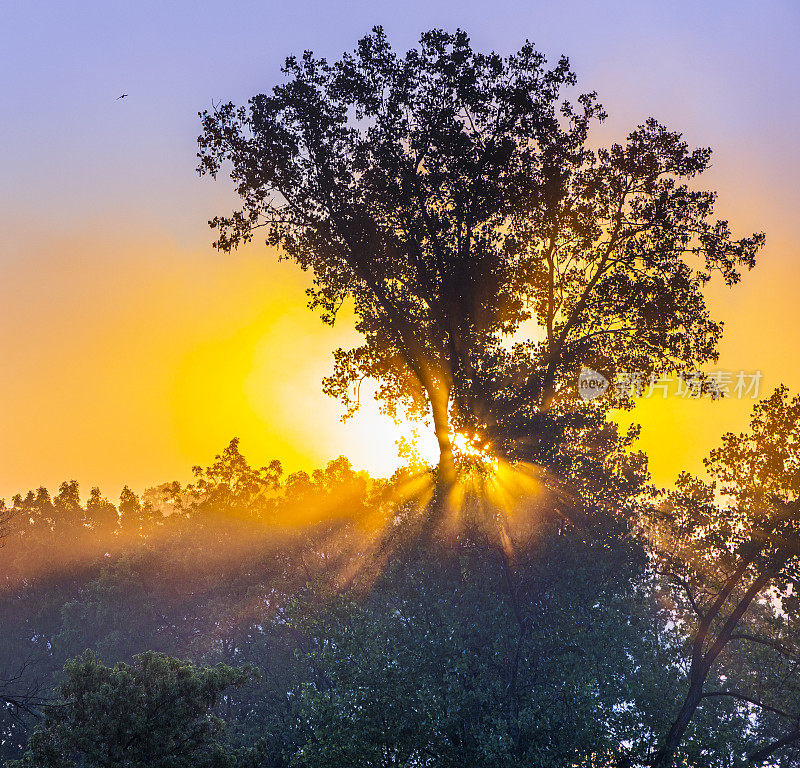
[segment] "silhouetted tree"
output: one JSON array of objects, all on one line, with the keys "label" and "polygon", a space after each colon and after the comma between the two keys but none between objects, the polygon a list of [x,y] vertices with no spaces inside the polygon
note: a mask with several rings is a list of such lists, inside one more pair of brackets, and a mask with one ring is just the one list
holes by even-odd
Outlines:
[{"label": "silhouetted tree", "polygon": [[56,529],[59,534],[66,534],[72,537],[77,536],[85,524],[85,511],[81,504],[79,484],[76,480],[61,482],[59,491],[53,499],[53,506],[58,511],[55,521]]},{"label": "silhouetted tree", "polygon": [[[508,406],[533,415],[526,431],[547,426],[534,416],[576,396],[563,385],[586,364],[611,374],[626,369],[649,372],[692,368],[715,357],[721,326],[708,315],[702,287],[715,271],[730,285],[738,281],[741,269],[751,267],[764,236],[734,239],[726,222],[713,219],[714,193],[694,190],[685,183],[709,167],[710,150],[689,148],[682,138],[651,119],[631,132],[625,143],[594,151],[588,143],[590,126],[605,116],[593,93],[567,102],[562,93],[577,81],[564,57],[552,69],[529,42],[509,58],[474,51],[465,32],[428,31],[404,57],[393,52],[380,27],[334,64],[307,53],[285,60],[286,81],[239,108],[229,103],[203,113],[199,171],[215,176],[228,161],[243,209],[210,222],[219,232],[217,247],[227,252],[264,227],[267,243],[314,275],[309,302],[331,324],[344,301],[352,300],[364,345],[335,353],[335,369],[323,388],[355,410],[354,388],[366,376],[379,380],[378,395],[389,414],[403,407],[413,414],[431,413],[440,449],[440,480],[449,483],[454,475],[451,430],[475,432],[501,452],[507,450],[503,419]],[[506,352],[501,341],[532,317],[544,337]]]},{"label": "silhouetted tree", "polygon": [[13,507],[7,507],[4,499],[0,499],[0,545],[1,547],[8,533],[10,524],[14,516],[15,511]]},{"label": "silhouetted tree", "polygon": [[217,455],[212,465],[206,468],[198,466],[193,467],[194,481],[185,489],[181,498],[181,509],[197,523],[229,520],[258,520],[269,510],[271,496],[279,487],[282,470],[279,460],[273,460],[268,466],[252,468],[239,450],[239,440],[235,437],[221,454]]},{"label": "silhouetted tree", "polygon": [[147,517],[146,510],[143,506],[138,496],[127,485],[123,487],[120,495],[119,508],[120,528],[122,533],[131,536],[139,537],[142,534],[143,528],[147,521]]},{"label": "silhouetted tree", "polygon": [[92,529],[99,536],[106,536],[113,532],[118,527],[119,521],[118,511],[114,505],[101,495],[99,487],[92,487],[86,506],[86,512],[87,522]]},{"label": "silhouetted tree", "polygon": [[23,497],[18,494],[13,499],[13,506],[17,511],[20,523],[24,526],[29,526],[41,533],[45,530],[52,530],[54,523],[54,510],[52,500],[49,492],[45,487],[40,487],[35,491],[31,490]]},{"label": "silhouetted tree", "polygon": [[[246,479],[254,470],[237,451],[227,450],[194,476],[210,481],[203,491],[181,496],[192,503],[140,537],[111,536],[114,547],[90,524],[77,551],[60,552],[49,524],[16,528],[1,552],[5,587],[0,593],[0,714],[0,762],[20,757],[40,712],[58,698],[50,725],[31,742],[28,764],[48,765],[40,749],[74,750],[72,763],[59,750],[56,764],[94,764],[83,748],[118,749],[117,725],[154,750],[175,724],[172,710],[146,738],[148,702],[180,700],[182,688],[168,675],[139,676],[131,657],[147,648],[195,661],[197,672],[219,662],[259,666],[265,677],[257,686],[225,691],[213,711],[229,724],[220,755],[276,768],[339,764],[383,767],[388,762],[442,766],[647,766],[684,710],[691,720],[672,756],[672,763],[723,768],[747,764],[747,755],[787,768],[797,763],[796,719],[800,709],[800,597],[796,590],[798,554],[784,561],[785,549],[798,540],[795,510],[799,403],[783,390],[760,406],[749,434],[727,437],[709,467],[718,485],[714,488],[686,477],[652,514],[651,563],[631,526],[633,499],[645,478],[644,464],[605,420],[562,422],[565,430],[548,461],[580,496],[567,520],[564,497],[554,505],[534,491],[503,510],[508,538],[498,542],[478,508],[483,497],[467,499],[457,537],[426,543],[401,534],[413,504],[397,504],[389,482],[372,480],[341,457],[316,472],[291,474],[278,489],[251,493]],[[97,653],[98,681],[81,711],[52,684],[65,661],[88,647]],[[687,697],[702,676],[700,704]],[[127,662],[129,678],[106,666]],[[216,518],[211,498],[222,504]],[[57,720],[71,710],[75,719]]]}]

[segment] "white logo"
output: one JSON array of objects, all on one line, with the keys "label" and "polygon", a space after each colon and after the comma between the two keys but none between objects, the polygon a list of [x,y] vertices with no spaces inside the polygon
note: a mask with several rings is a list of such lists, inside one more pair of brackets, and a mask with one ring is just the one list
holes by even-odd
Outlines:
[{"label": "white logo", "polygon": [[589,401],[603,395],[607,390],[609,386],[609,381],[602,375],[589,368],[583,368],[580,372],[578,378],[578,395],[585,401]]}]

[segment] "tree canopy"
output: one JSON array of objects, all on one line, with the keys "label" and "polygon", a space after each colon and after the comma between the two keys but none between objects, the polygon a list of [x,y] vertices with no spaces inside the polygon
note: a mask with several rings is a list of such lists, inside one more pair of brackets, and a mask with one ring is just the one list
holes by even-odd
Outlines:
[{"label": "tree canopy", "polygon": [[[786,726],[794,723],[800,704],[795,694],[799,680],[794,669],[800,650],[793,620],[800,549],[800,396],[792,397],[783,385],[753,408],[749,432],[727,433],[705,461],[711,482],[683,474],[654,514],[653,549],[656,561],[678,592],[678,607],[692,635],[687,662],[688,691],[653,765],[664,766],[678,748],[697,708],[709,697],[728,697],[769,715],[762,739],[772,733],[772,742],[752,751],[761,763],[778,748],[800,743],[800,730],[793,724],[787,735]],[[741,662],[748,653],[764,666],[761,682],[753,679],[752,669]],[[706,683],[713,670],[721,666],[721,684],[709,692]]]},{"label": "tree canopy", "polygon": [[[49,569],[32,570],[32,555],[53,552],[67,521],[87,516],[90,508],[108,516],[98,492],[76,510],[72,493],[20,495],[1,560],[7,588],[0,593],[0,755],[17,760],[28,740],[27,765],[61,765],[66,755],[88,767],[100,752],[126,749],[115,733],[140,734],[145,751],[129,755],[132,766],[171,742],[175,731],[202,735],[202,760],[215,755],[226,765],[299,768],[341,763],[377,768],[389,765],[541,766],[545,768],[705,766],[794,765],[798,754],[800,602],[796,589],[798,554],[797,476],[800,399],[782,387],[756,406],[749,431],[726,435],[709,459],[710,480],[683,475],[674,488],[648,499],[636,498],[642,481],[634,470],[627,486],[615,479],[626,463],[586,489],[586,507],[620,512],[579,519],[545,513],[533,493],[508,512],[505,540],[489,535],[481,515],[467,514],[455,538],[425,542],[401,535],[414,503],[387,503],[387,481],[372,480],[340,458],[319,471],[289,475],[251,467],[233,442],[185,488],[165,483],[172,503],[126,499],[148,513],[135,538],[118,526],[111,531],[88,518],[72,560],[54,558]],[[147,716],[163,701],[194,701],[219,662],[238,668],[223,672],[206,708],[192,709],[198,721],[167,717],[152,730]],[[233,679],[253,681],[241,688],[223,686]],[[264,676],[254,681],[247,666],[260,667]],[[575,477],[601,476],[581,468]]]},{"label": "tree canopy", "polygon": [[201,668],[149,651],[135,658],[133,664],[121,663],[112,668],[101,664],[90,650],[64,666],[64,678],[59,687],[59,701],[48,704],[43,722],[33,731],[26,756],[11,764],[20,768],[108,768],[113,765],[133,768],[232,768],[237,765],[236,754],[225,748],[221,740],[224,722],[211,713],[227,688],[247,683],[253,676],[247,669],[234,669],[221,664],[213,668]]},{"label": "tree canopy", "polygon": [[[238,212],[213,219],[219,249],[230,250],[264,228],[266,243],[314,274],[309,303],[331,324],[344,301],[352,300],[363,345],[335,353],[335,371],[325,382],[325,390],[355,408],[354,389],[365,376],[377,379],[384,409],[432,414],[446,474],[451,474],[451,432],[460,428],[507,453],[510,448],[502,424],[509,400],[523,400],[529,412],[548,411],[556,400],[575,398],[564,384],[585,364],[612,374],[627,369],[649,372],[691,368],[714,358],[722,326],[709,316],[702,289],[713,272],[732,285],[752,265],[763,235],[734,239],[727,222],[713,218],[715,193],[696,190],[687,183],[709,167],[709,149],[691,149],[679,134],[650,119],[632,131],[625,142],[596,150],[590,142],[590,127],[606,116],[593,93],[567,98],[577,80],[565,57],[551,67],[530,42],[510,57],[474,51],[466,34],[431,30],[405,56],[395,53],[379,26],[335,63],[307,53],[286,59],[283,82],[239,108],[228,102],[202,114],[199,172],[216,176],[227,163],[243,206]],[[508,350],[503,341],[527,320],[533,320],[541,337]]]}]

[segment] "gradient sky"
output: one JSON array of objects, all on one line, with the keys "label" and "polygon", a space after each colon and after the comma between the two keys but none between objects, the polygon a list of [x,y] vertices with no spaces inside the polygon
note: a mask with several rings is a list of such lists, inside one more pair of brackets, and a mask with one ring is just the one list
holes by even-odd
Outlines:
[{"label": "gradient sky", "polygon": [[[735,290],[712,290],[712,308],[727,323],[719,368],[763,370],[764,391],[782,381],[800,390],[800,155],[796,138],[800,116],[800,6],[795,2],[443,2],[141,2],[5,3],[0,8],[0,308],[0,496],[73,478],[115,496],[124,482],[138,489],[170,479],[186,479],[191,464],[208,462],[235,435],[254,464],[279,456],[289,469],[314,466],[343,452],[371,472],[389,472],[395,460],[391,426],[372,407],[347,426],[338,422],[339,406],[319,393],[333,347],[356,341],[346,322],[330,330],[304,308],[304,280],[291,265],[274,263],[262,246],[225,257],[213,251],[206,220],[235,204],[229,187],[194,174],[198,111],[221,99],[241,102],[276,83],[284,56],[307,49],[335,58],[375,24],[383,24],[396,48],[405,49],[430,27],[466,28],[476,46],[509,53],[529,38],[550,56],[569,54],[583,90],[597,90],[610,115],[602,134],[619,139],[650,114],[684,133],[689,143],[714,147],[714,164],[704,183],[720,192],[719,212],[731,219],[735,232],[767,231],[767,244],[757,269]],[[637,411],[655,479],[667,483],[683,466],[694,469],[722,432],[743,427],[751,402],[700,402],[648,400]]]}]

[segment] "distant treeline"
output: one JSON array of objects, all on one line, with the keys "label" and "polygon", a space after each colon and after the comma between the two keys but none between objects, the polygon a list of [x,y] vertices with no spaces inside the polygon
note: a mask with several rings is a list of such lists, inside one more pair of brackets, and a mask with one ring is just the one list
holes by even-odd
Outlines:
[{"label": "distant treeline", "polygon": [[277,529],[296,530],[323,520],[330,521],[343,517],[374,526],[368,518],[381,513],[380,506],[391,498],[392,481],[371,479],[365,472],[354,472],[348,460],[342,456],[310,474],[302,471],[284,476],[279,460],[260,468],[251,468],[240,452],[235,438],[209,468],[193,467],[194,481],[185,486],[173,481],[146,490],[139,496],[125,485],[116,504],[104,497],[98,487],[91,488],[85,504],[81,500],[81,491],[76,481],[64,481],[54,495],[45,487],[17,495],[2,509],[6,520],[2,530],[4,547],[0,551],[3,578],[7,584],[56,571],[66,566],[85,567],[100,558],[191,535],[207,538],[206,544],[229,557],[232,545],[251,546],[268,530],[271,538]]}]

